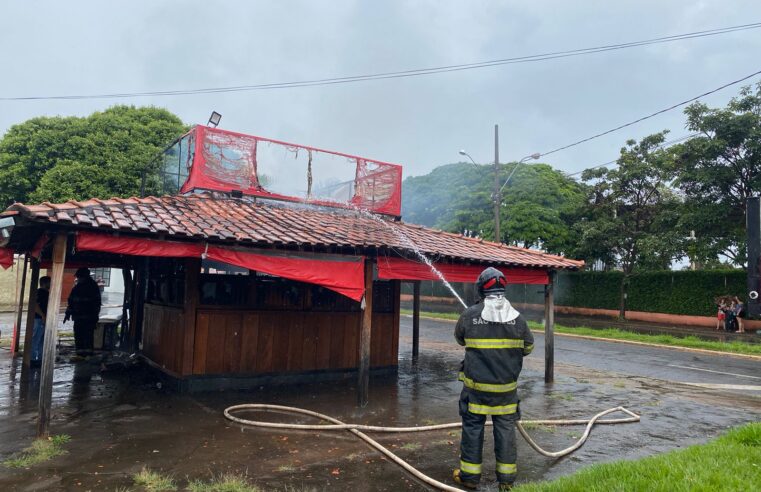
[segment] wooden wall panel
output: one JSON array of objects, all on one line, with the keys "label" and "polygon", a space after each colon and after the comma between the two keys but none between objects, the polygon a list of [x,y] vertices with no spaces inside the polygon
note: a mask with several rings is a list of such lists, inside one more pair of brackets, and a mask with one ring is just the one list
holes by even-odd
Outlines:
[{"label": "wooden wall panel", "polygon": [[[196,323],[193,374],[257,374],[279,372],[298,372],[318,370],[356,368],[358,363],[360,313],[298,312],[273,312],[202,308],[198,310]],[[373,367],[397,365],[398,331],[395,326],[396,313],[374,313],[371,346],[371,363]]]},{"label": "wooden wall panel", "polygon": [[299,325],[296,318],[293,314],[285,317],[281,314],[271,314],[267,314],[273,327],[273,336],[271,366],[270,371],[275,372],[283,372],[288,370],[288,359],[289,335],[291,327]]},{"label": "wooden wall panel", "polygon": [[207,343],[207,348],[205,370],[205,374],[219,374],[224,372],[224,363],[225,337],[228,313],[214,313],[209,315],[209,325]]},{"label": "wooden wall panel", "polygon": [[314,324],[316,328],[315,355],[315,366],[318,368],[330,367],[331,353],[331,336],[333,332],[331,320],[329,316],[321,314],[309,317],[308,319],[314,319]]},{"label": "wooden wall panel", "polygon": [[303,330],[302,343],[301,366],[302,370],[313,370],[318,368],[315,362],[316,361],[317,341],[318,325],[314,322],[317,320],[307,314],[303,318]]},{"label": "wooden wall panel", "polygon": [[343,334],[344,338],[343,349],[343,353],[341,359],[341,368],[352,368],[358,366],[359,354],[359,335],[361,318],[358,316],[356,317],[346,317],[344,320],[344,329]]},{"label": "wooden wall panel", "polygon": [[184,319],[183,310],[179,308],[146,304],[144,308],[143,353],[156,364],[178,375],[182,370],[184,335]]},{"label": "wooden wall panel", "polygon": [[223,372],[228,373],[236,373],[240,372],[240,366],[242,330],[242,314],[235,313],[224,315],[225,339],[225,343],[223,361]]},{"label": "wooden wall panel", "polygon": [[332,368],[338,368],[343,367],[343,362],[342,358],[344,351],[345,327],[344,319],[337,317],[329,323],[328,330],[329,328],[330,334],[329,361],[327,367]]},{"label": "wooden wall panel", "polygon": [[259,315],[255,313],[248,313],[243,315],[241,345],[240,371],[243,373],[252,373],[256,372],[256,363],[259,356],[258,349],[259,325]]},{"label": "wooden wall panel", "polygon": [[279,334],[288,340],[287,357],[287,371],[294,371],[303,370],[303,362],[302,358],[304,333],[303,314],[299,313],[300,315],[296,316],[292,316],[292,324],[287,328],[280,328]]},{"label": "wooden wall panel", "polygon": [[206,356],[208,349],[207,344],[208,340],[209,322],[209,314],[205,313],[198,313],[196,323],[196,327],[193,366],[193,374],[206,374]]},{"label": "wooden wall panel", "polygon": [[258,346],[259,356],[256,362],[256,373],[265,373],[272,370],[273,352],[275,327],[273,323],[275,321],[271,314],[261,314],[259,321],[259,333]]}]

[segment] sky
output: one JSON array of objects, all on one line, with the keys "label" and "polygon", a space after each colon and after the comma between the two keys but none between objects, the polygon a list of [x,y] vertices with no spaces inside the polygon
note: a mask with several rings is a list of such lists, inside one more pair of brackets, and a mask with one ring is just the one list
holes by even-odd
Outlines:
[{"label": "sky", "polygon": [[[761,3],[756,0],[688,1],[458,1],[436,0],[400,1],[134,1],[127,2],[79,1],[1,2],[0,11],[0,97],[67,95],[203,88],[294,81],[443,66],[641,40],[761,21]],[[87,115],[115,104],[153,105],[169,109],[190,124],[206,122],[213,109],[223,114],[220,128],[349,153],[403,165],[405,176],[425,174],[437,166],[462,160],[457,151],[464,148],[478,163],[494,161],[494,124],[500,127],[500,161],[514,161],[536,152],[544,152],[622,124],[761,70],[761,28],[711,37],[575,57],[414,77],[324,86],[217,94],[57,101],[0,101],[0,135],[13,125],[39,115]],[[626,140],[668,129],[672,139],[688,134],[680,109],[540,160],[570,173],[615,159]],[[710,106],[724,106],[740,89],[738,85],[703,99]]]}]

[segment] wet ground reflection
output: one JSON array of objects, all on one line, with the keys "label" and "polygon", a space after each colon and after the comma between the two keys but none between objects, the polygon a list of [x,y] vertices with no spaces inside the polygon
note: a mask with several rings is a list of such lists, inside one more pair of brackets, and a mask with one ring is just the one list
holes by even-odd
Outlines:
[{"label": "wet ground reflection", "polygon": [[[180,477],[205,478],[228,471],[245,473],[263,488],[281,490],[287,484],[297,487],[363,491],[426,490],[394,466],[347,433],[321,432],[283,432],[243,428],[225,421],[221,411],[229,405],[244,403],[272,403],[297,406],[336,416],[343,421],[383,425],[416,425],[458,421],[457,403],[460,387],[455,374],[462,354],[454,344],[423,343],[419,360],[413,364],[403,334],[398,374],[372,378],[369,407],[357,409],[354,379],[312,384],[260,387],[252,390],[180,394],[158,385],[159,380],[143,366],[120,360],[104,363],[99,359],[71,363],[64,353],[56,365],[53,398],[54,411],[53,432],[72,435],[67,455],[28,470],[0,469],[1,490],[110,490],[131,485],[130,476],[146,465]],[[592,463],[624,458],[630,459],[703,441],[732,425],[755,420],[761,415],[758,400],[729,401],[644,379],[558,366],[558,380],[550,388],[544,384],[540,364],[528,360],[521,383],[523,418],[582,418],[608,407],[623,405],[643,415],[641,424],[596,427],[588,443],[577,453],[561,460],[544,459],[519,440],[519,474],[522,481],[556,477]],[[0,457],[4,458],[29,443],[35,430],[39,369],[22,376],[18,364],[3,354],[0,362]],[[427,434],[381,435],[379,440],[429,475],[446,482],[458,458],[459,432],[440,431]],[[581,432],[581,428],[561,427],[531,430],[541,445],[552,450],[568,446]],[[492,440],[487,432],[485,478],[493,481]],[[294,421],[293,417],[267,413],[267,419]],[[492,482],[483,490],[495,490]]]}]

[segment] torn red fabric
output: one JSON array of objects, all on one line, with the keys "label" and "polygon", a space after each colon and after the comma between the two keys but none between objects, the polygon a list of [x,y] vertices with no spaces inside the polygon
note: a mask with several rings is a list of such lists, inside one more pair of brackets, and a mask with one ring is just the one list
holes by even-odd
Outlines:
[{"label": "torn red fabric", "polygon": [[364,257],[314,254],[258,252],[215,246],[206,247],[200,244],[116,236],[85,232],[78,232],[76,242],[76,251],[97,251],[128,255],[158,257],[193,257],[200,258],[205,251],[207,258],[285,278],[319,285],[358,301],[364,296]]},{"label": "torn red fabric", "polygon": [[[333,151],[198,125],[183,137],[178,153],[182,156],[187,156],[186,162],[180,162],[181,172],[188,172],[187,177],[179,192],[184,193],[195,189],[212,190],[227,192],[234,190],[249,195],[288,201],[305,202],[318,205],[348,208],[357,207],[378,213],[397,216],[401,215],[401,197],[402,167],[398,165]],[[286,195],[268,190],[267,185],[259,181],[257,155],[258,149],[263,142],[268,147],[280,147],[347,159],[347,165],[354,165],[353,195],[348,201],[317,199],[307,196],[300,197]]]},{"label": "torn red fabric", "polygon": [[47,243],[49,238],[47,234],[43,233],[38,239],[35,243],[30,252],[32,258],[34,258],[39,261],[40,261],[43,248]]},{"label": "torn red fabric", "polygon": [[138,256],[163,257],[200,257],[204,250],[204,246],[200,244],[174,241],[167,241],[127,237],[122,237],[86,232],[78,232],[76,240],[76,251],[97,251]]},{"label": "torn red fabric", "polygon": [[[378,277],[382,279],[415,280],[439,280],[438,276],[424,263],[400,258],[386,257],[378,257]],[[548,283],[548,274],[545,270],[516,267],[506,267],[496,266],[505,275],[508,284],[532,284],[543,285]],[[457,265],[438,263],[434,263],[435,268],[440,271],[446,280],[450,282],[475,282],[480,274],[486,267],[478,265]]]},{"label": "torn red fabric", "polygon": [[13,265],[14,261],[14,253],[12,249],[8,248],[0,248],[0,266],[4,269],[8,269]]},{"label": "torn red fabric", "polygon": [[209,246],[207,254],[208,258],[214,260],[289,279],[319,285],[339,293],[357,301],[361,300],[364,293],[364,256],[346,256],[313,254],[303,255],[296,253],[258,253],[237,249]]}]

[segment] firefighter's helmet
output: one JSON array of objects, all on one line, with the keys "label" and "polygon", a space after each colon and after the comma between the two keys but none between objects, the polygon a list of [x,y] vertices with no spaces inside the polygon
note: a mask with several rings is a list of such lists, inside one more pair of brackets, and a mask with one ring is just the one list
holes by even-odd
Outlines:
[{"label": "firefighter's helmet", "polygon": [[507,282],[504,274],[495,268],[489,267],[480,274],[476,283],[479,294],[483,299],[490,294],[504,294]]}]

